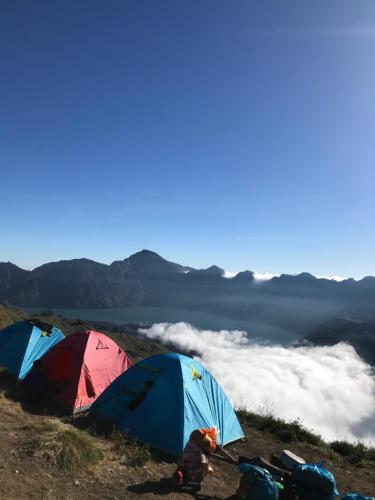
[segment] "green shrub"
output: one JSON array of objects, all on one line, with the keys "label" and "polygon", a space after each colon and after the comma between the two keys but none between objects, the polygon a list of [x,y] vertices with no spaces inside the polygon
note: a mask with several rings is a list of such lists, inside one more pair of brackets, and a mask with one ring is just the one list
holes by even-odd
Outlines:
[{"label": "green shrub", "polygon": [[289,422],[275,416],[269,411],[261,410],[257,413],[242,409],[238,409],[237,414],[240,421],[258,430],[268,432],[284,442],[304,442],[320,448],[330,453],[334,452],[344,457],[350,462],[354,464],[359,464],[363,462],[375,462],[375,448],[370,448],[359,442],[354,444],[344,441],[335,441],[328,444],[318,435],[308,430],[300,420],[290,421]]},{"label": "green shrub", "polygon": [[122,455],[125,459],[127,464],[132,467],[144,465],[151,460],[151,455],[149,445],[141,443],[133,439],[126,436],[122,432],[115,428],[111,436],[111,440],[113,444],[113,451],[118,455]]},{"label": "green shrub", "polygon": [[367,448],[364,444],[359,442],[354,444],[343,441],[334,441],[329,445],[332,450],[336,453],[347,458],[351,463],[358,463],[362,461],[375,461],[375,448]]},{"label": "green shrub", "polygon": [[323,442],[322,438],[305,427],[302,421],[298,420],[290,421],[289,422],[280,418],[273,416],[270,412],[260,413],[256,413],[244,410],[238,410],[237,414],[242,422],[246,422],[249,426],[258,430],[268,432],[284,442],[305,442],[315,446],[321,446]]},{"label": "green shrub", "polygon": [[330,443],[330,447],[334,452],[339,454],[343,456],[348,456],[352,453],[353,449],[353,445],[352,444],[345,441],[335,441]]},{"label": "green shrub", "polygon": [[93,440],[89,435],[81,431],[65,426],[62,429],[51,424],[47,424],[39,430],[39,436],[37,442],[37,454],[48,464],[56,467],[67,475],[81,470],[96,463],[103,458],[102,452],[98,449]]}]

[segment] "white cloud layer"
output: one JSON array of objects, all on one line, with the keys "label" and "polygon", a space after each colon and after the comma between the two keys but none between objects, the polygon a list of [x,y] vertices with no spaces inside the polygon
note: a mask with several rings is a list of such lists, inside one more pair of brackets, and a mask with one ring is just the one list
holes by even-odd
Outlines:
[{"label": "white cloud layer", "polygon": [[224,271],[224,274],[222,276],[227,279],[231,279],[237,275],[238,273],[236,272]]},{"label": "white cloud layer", "polygon": [[320,279],[324,279],[331,280],[339,282],[348,279],[348,278],[337,275],[334,275],[330,276],[315,276]]},{"label": "white cloud layer", "polygon": [[196,357],[217,379],[235,406],[257,411],[270,411],[277,416],[289,419],[301,419],[307,427],[319,432],[328,440],[362,440],[367,443],[375,444],[375,380],[370,367],[360,359],[352,347],[343,343],[330,347],[304,347],[293,348],[257,344],[250,341],[244,331],[216,331],[199,330],[186,323],[173,324],[163,323],[139,331],[150,338],[173,343],[177,349],[192,351],[199,353]]},{"label": "white cloud layer", "polygon": [[[279,274],[274,274],[266,272],[254,272],[254,279],[258,281],[264,281],[269,280],[276,276],[279,276]],[[223,275],[223,278],[230,279],[234,278],[238,273],[229,271],[224,271]]]},{"label": "white cloud layer", "polygon": [[254,276],[255,280],[260,281],[266,281],[272,279],[273,277],[280,276],[279,274],[274,274],[266,272],[254,272]]},{"label": "white cloud layer", "polygon": [[[258,281],[266,281],[271,279],[274,277],[280,276],[280,274],[275,274],[267,272],[254,272],[254,279]],[[321,279],[326,279],[335,281],[339,282],[347,279],[347,277],[336,275],[329,276],[317,275],[316,278]],[[235,277],[237,274],[237,272],[225,271],[224,272],[222,276],[227,279],[231,279]],[[295,276],[300,273],[294,273],[293,275]]]}]

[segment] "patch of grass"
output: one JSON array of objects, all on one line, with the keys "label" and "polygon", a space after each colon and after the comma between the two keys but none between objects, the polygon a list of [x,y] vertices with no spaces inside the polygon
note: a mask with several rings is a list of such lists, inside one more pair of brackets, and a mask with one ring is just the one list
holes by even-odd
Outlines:
[{"label": "patch of grass", "polygon": [[36,448],[37,455],[41,457],[46,463],[55,467],[68,475],[81,470],[100,461],[103,457],[102,453],[95,444],[93,438],[86,433],[67,426],[56,426],[51,423],[46,423],[38,429],[39,435],[37,439]]},{"label": "patch of grass", "polygon": [[369,464],[371,467],[375,461],[375,448],[366,447],[363,443],[350,443],[346,441],[335,441],[328,444],[318,435],[306,428],[300,420],[291,421],[289,422],[275,416],[270,412],[261,412],[257,413],[239,409],[237,414],[240,421],[258,430],[268,432],[284,442],[304,442],[319,448],[329,454],[336,453],[346,458],[351,464],[364,465]]},{"label": "patch of grass", "polygon": [[375,448],[367,448],[364,444],[359,442],[354,444],[343,441],[335,441],[330,443],[330,448],[336,453],[347,458],[350,462],[354,464],[358,464],[362,462],[375,462]]},{"label": "patch of grass", "polygon": [[276,417],[271,412],[261,413],[256,413],[244,410],[238,410],[237,415],[241,421],[258,430],[268,432],[282,441],[287,443],[292,442],[304,442],[316,446],[323,446],[324,444],[322,438],[305,427],[302,421],[299,420],[289,421]]},{"label": "patch of grass", "polygon": [[125,458],[127,464],[132,467],[144,465],[149,462],[152,458],[149,445],[141,443],[133,439],[126,436],[122,432],[115,428],[112,433],[110,438],[113,444],[112,448],[115,453]]}]

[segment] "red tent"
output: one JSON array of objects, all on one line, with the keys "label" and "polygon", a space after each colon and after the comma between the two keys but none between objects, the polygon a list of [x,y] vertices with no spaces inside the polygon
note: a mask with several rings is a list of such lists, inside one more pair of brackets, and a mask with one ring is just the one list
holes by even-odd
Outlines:
[{"label": "red tent", "polygon": [[42,369],[51,385],[51,389],[58,402],[65,408],[73,413],[85,411],[107,387],[115,379],[131,366],[131,362],[125,353],[117,344],[104,334],[91,330],[82,330],[67,337],[52,348],[42,359]]}]

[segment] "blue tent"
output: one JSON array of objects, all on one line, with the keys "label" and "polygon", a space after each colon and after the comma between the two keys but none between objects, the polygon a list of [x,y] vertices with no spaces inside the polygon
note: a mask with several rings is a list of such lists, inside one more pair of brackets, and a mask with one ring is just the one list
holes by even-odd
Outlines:
[{"label": "blue tent", "polygon": [[63,333],[58,329],[37,321],[19,321],[5,328],[0,331],[0,366],[5,367],[21,381],[31,369],[35,360],[39,359],[53,346],[65,337]]},{"label": "blue tent", "polygon": [[205,368],[193,359],[179,354],[170,353],[150,357],[138,363],[119,376],[102,394],[91,407],[91,411],[95,416],[111,422],[128,435],[159,449],[177,455],[181,453],[192,431],[196,429],[216,426],[218,433],[218,444],[225,445],[243,437],[243,433],[235,413],[226,395],[214,378]]}]

